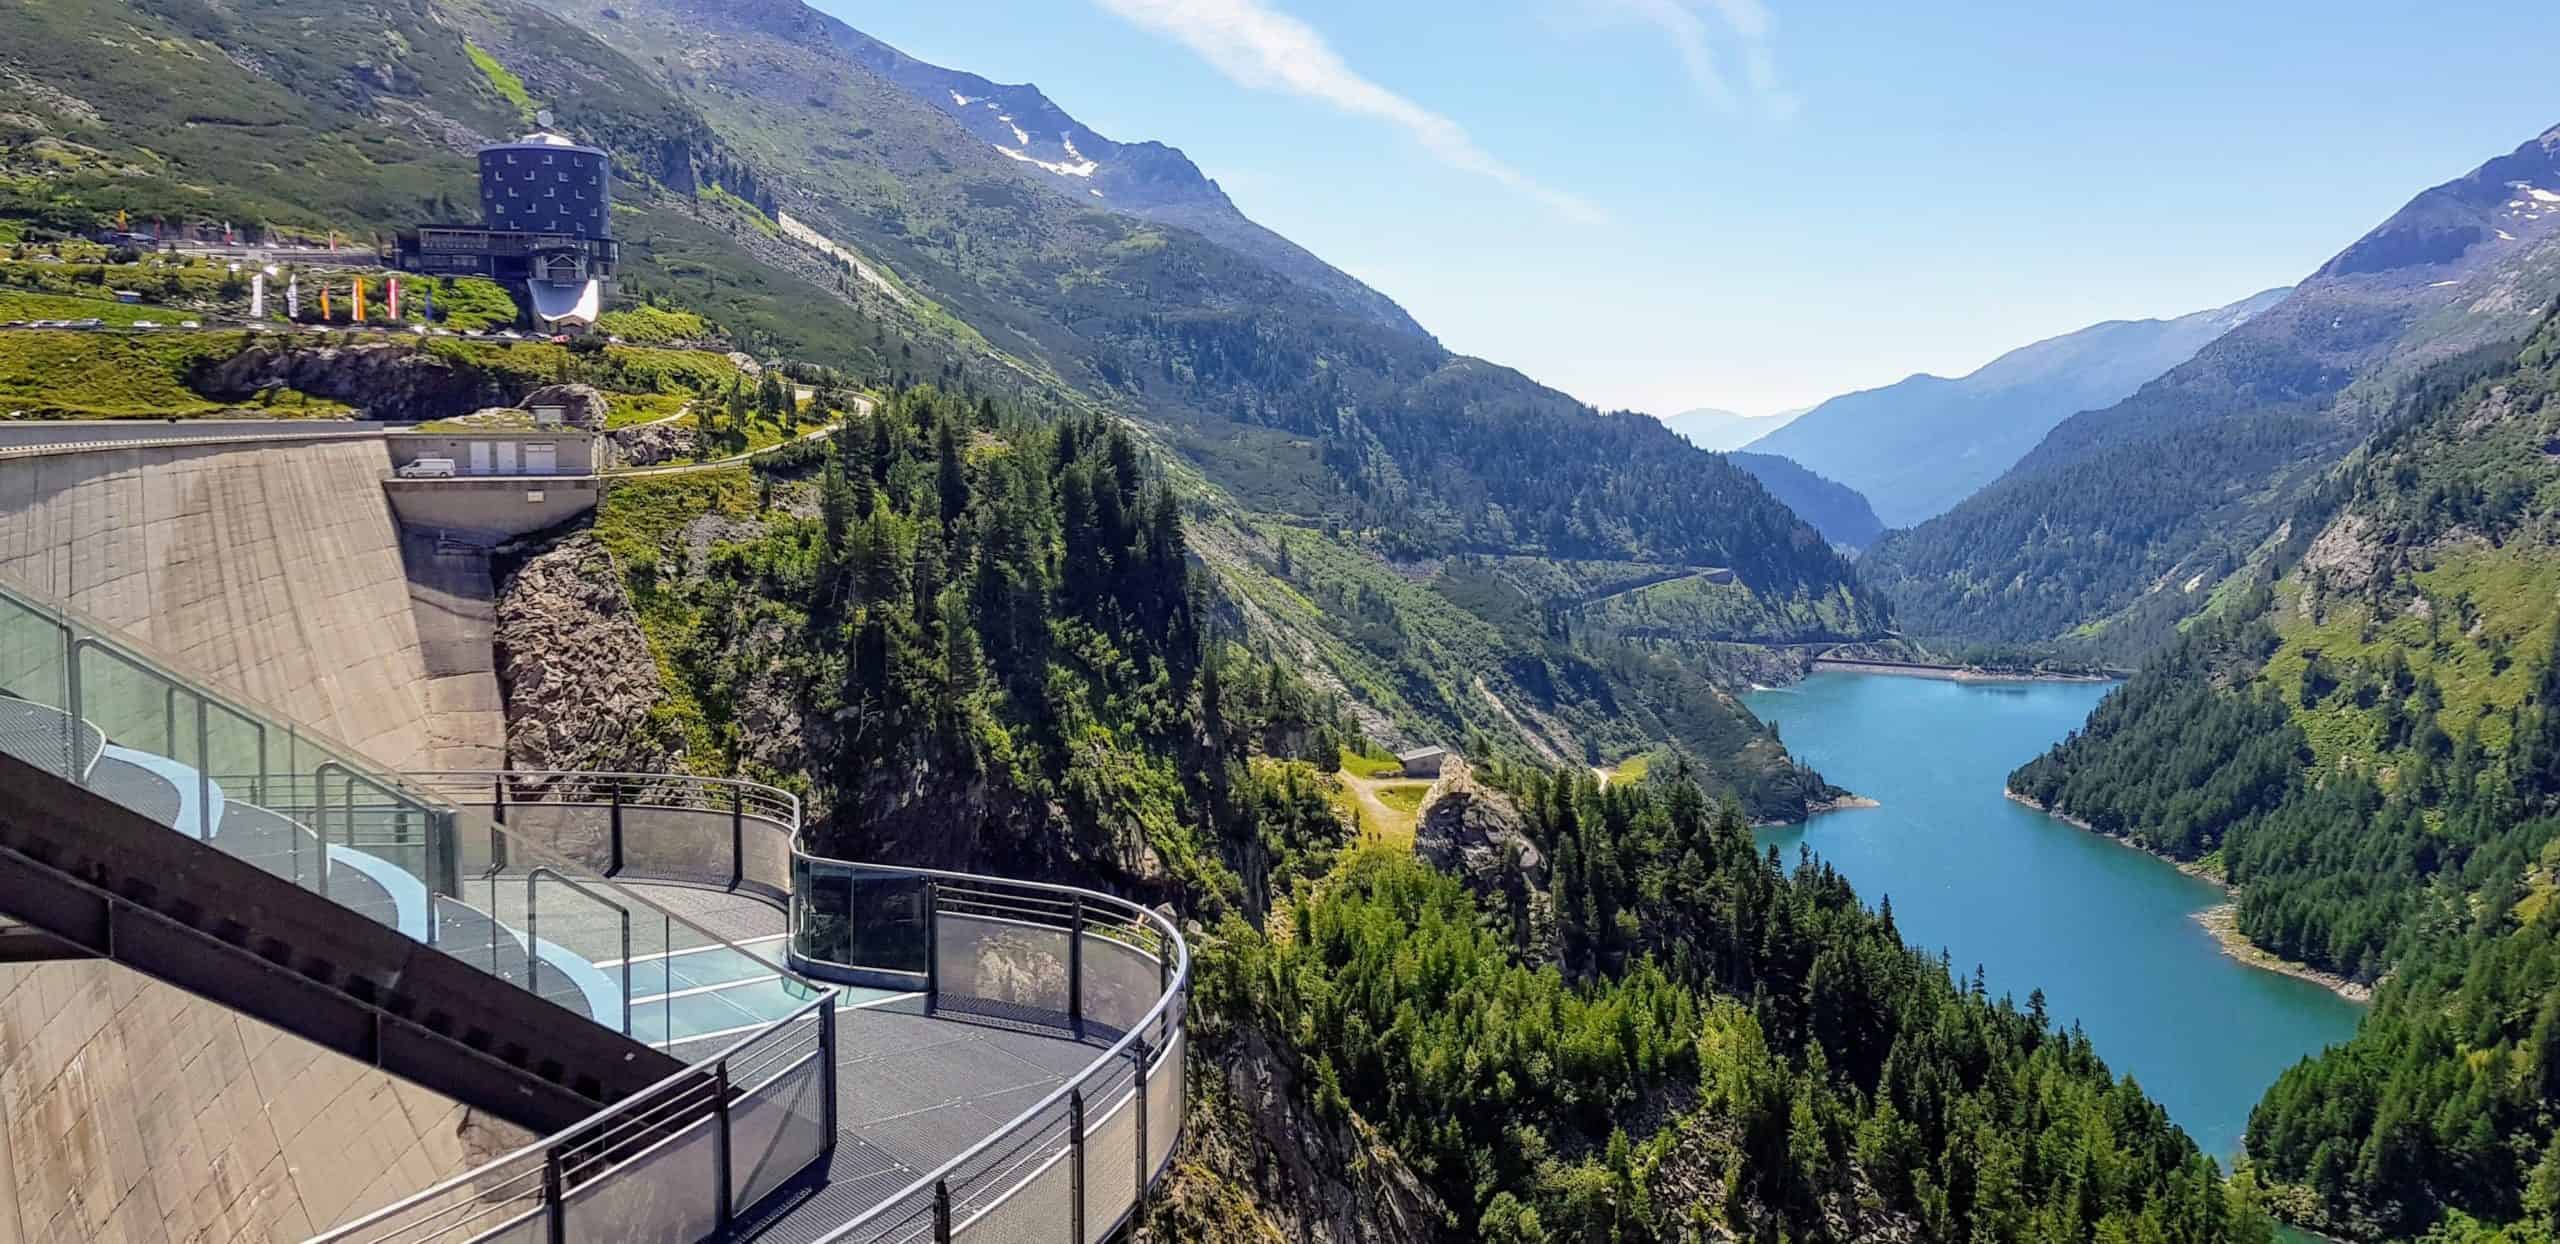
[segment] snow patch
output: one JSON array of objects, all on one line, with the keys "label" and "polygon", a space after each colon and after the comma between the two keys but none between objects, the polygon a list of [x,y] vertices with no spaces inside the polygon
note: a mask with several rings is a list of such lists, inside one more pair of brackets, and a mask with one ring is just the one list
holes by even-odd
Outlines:
[{"label": "snow patch", "polygon": [[1042,161],[1022,151],[998,145],[994,148],[1003,155],[1020,162],[1032,164],[1056,175],[1083,178],[1091,178],[1098,168],[1098,164],[1090,160],[1081,160],[1075,163]]},{"label": "snow patch", "polygon": [[1016,137],[1017,143],[1026,148],[1030,145],[1030,139],[1028,135],[1014,120],[1010,115],[999,114],[997,120],[1010,128]]},{"label": "snow patch", "polygon": [[1098,188],[1090,188],[1088,193],[1096,197],[1104,197],[1104,192]]},{"label": "snow patch", "polygon": [[966,96],[956,91],[950,93],[956,107],[965,108],[976,102],[976,98]]},{"label": "snow patch", "polygon": [[2519,240],[2514,235],[2510,234],[2503,230],[2498,230],[2496,235],[2500,240],[2513,241]]},{"label": "snow patch", "polygon": [[2549,190],[2538,188],[2533,188],[2528,191],[2528,196],[2538,202],[2550,204],[2560,204],[2560,194]]},{"label": "snow patch", "polygon": [[2446,280],[2432,283],[2429,288],[2436,288],[2452,286],[2459,284],[2460,282],[2456,280]]}]

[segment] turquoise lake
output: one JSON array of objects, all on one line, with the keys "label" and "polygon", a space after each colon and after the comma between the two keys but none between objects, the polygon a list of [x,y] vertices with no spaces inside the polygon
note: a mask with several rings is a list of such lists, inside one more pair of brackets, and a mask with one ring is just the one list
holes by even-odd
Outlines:
[{"label": "turquoise lake", "polygon": [[1902,936],[1917,949],[1948,951],[1961,974],[1982,966],[1993,994],[2043,990],[2057,1025],[2078,1020],[2113,1069],[2135,1077],[2205,1149],[2226,1164],[2239,1151],[2249,1111],[2276,1076],[2293,1062],[2352,1035],[2362,1009],[2317,985],[2238,964],[2192,917],[2223,900],[2219,890],[2153,857],[2052,819],[2003,797],[2005,776],[2079,727],[2109,687],[2074,683],[1977,684],[1881,675],[1821,673],[1794,687],[1751,693],[1745,702],[1779,729],[1790,750],[1834,782],[1882,805],[1820,815],[1806,825],[1763,832],[1792,862],[1803,844],[1848,876],[1870,905],[1889,895]]}]

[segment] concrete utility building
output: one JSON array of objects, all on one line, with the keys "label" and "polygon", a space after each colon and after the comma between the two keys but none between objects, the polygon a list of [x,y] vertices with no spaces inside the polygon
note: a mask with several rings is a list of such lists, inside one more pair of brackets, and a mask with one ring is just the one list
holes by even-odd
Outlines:
[{"label": "concrete utility building", "polygon": [[403,270],[438,276],[478,276],[496,280],[527,296],[537,320],[545,325],[588,326],[600,314],[618,266],[618,243],[611,237],[611,159],[607,153],[552,132],[539,131],[515,141],[483,147],[478,154],[482,225],[429,225],[399,237],[398,262]]},{"label": "concrete utility building", "polygon": [[1448,753],[1445,748],[1431,746],[1396,753],[1396,758],[1402,766],[1403,775],[1409,778],[1436,778],[1440,776]]}]

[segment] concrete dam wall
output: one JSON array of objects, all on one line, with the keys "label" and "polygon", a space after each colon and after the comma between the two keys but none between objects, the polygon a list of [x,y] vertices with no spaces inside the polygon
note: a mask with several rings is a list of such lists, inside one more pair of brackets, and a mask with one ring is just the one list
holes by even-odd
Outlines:
[{"label": "concrete dam wall", "polygon": [[[490,609],[486,556],[400,533],[380,484],[389,459],[380,440],[111,449],[0,459],[0,575],[128,633],[204,680],[331,735],[385,765],[418,768],[496,767],[504,753],[504,721],[487,643]],[[478,1125],[459,1104],[109,962],[0,965],[0,1243],[103,1240],[293,1240],[411,1193],[520,1138],[501,1125]],[[20,654],[0,651],[0,683],[25,672]]]},{"label": "concrete dam wall", "polygon": [[471,584],[425,565],[414,586],[381,484],[389,460],[380,441],[361,440],[101,450],[0,461],[0,575],[132,635],[218,687],[269,705],[387,765],[403,768],[493,767],[503,755],[504,730],[494,674],[441,645],[432,662],[420,623],[435,635],[444,618],[475,613]]}]

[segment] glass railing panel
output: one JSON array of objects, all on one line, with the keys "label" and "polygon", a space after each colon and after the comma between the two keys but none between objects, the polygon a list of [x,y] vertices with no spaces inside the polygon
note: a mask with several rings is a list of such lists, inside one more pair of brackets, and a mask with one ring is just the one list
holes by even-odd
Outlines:
[{"label": "glass railing panel", "polygon": [[794,862],[792,933],[794,951],[804,958],[850,973],[910,977],[920,986],[933,968],[934,931],[929,913],[934,882],[920,874],[803,857]]},{"label": "glass railing panel", "polygon": [[[778,944],[770,956],[728,943],[605,877],[613,862],[605,836],[577,821],[531,826],[549,842],[528,841],[269,711],[211,690],[124,637],[32,596],[0,586],[0,746],[310,891],[395,928],[506,982],[531,990],[619,1031],[661,1044],[738,1028],[737,1015],[767,1023],[826,990],[783,969]],[[729,958],[734,979],[772,984],[703,1006],[690,1024],[677,1007],[693,984],[680,982],[675,965]],[[730,856],[736,819],[721,807],[774,805],[777,815],[798,816],[787,796],[731,794],[721,787],[695,819],[719,821],[718,850]]]}]

